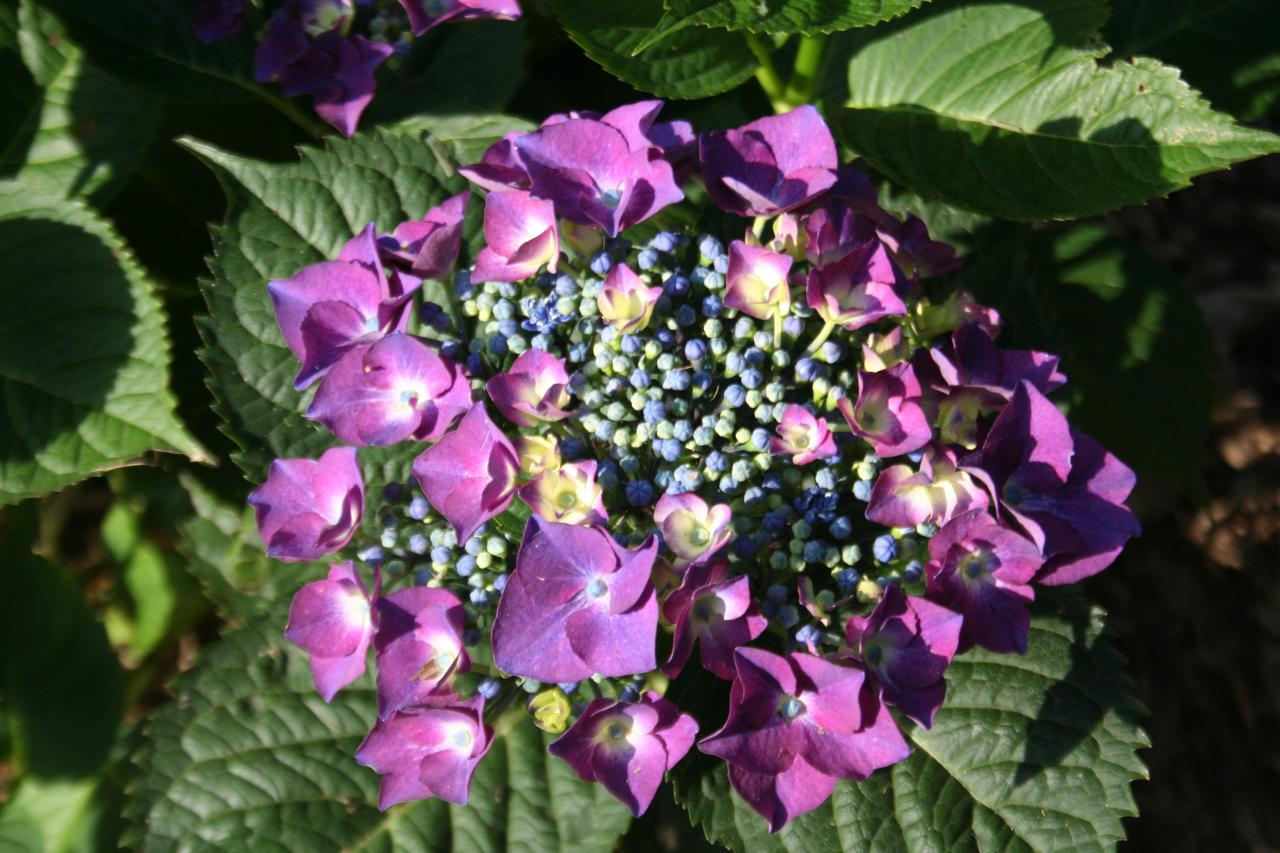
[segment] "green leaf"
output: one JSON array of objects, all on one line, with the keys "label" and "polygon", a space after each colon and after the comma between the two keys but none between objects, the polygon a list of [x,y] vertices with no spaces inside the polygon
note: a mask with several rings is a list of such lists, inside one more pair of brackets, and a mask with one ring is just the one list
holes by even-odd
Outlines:
[{"label": "green leaf", "polygon": [[121,669],[102,629],[76,585],[59,568],[30,552],[38,530],[34,504],[9,511],[0,541],[0,576],[5,592],[0,598],[0,697],[12,738],[14,768],[22,778],[59,782],[95,776],[107,758],[124,709]]},{"label": "green leaf", "polygon": [[194,514],[179,525],[178,551],[186,559],[188,570],[200,583],[206,596],[225,620],[239,622],[279,611],[303,583],[324,577],[328,567],[322,563],[284,564],[266,557],[251,509],[247,504],[229,505],[189,474],[182,474],[180,479],[192,502]]},{"label": "green leaf", "polygon": [[1199,307],[1184,284],[1134,244],[1110,236],[1097,227],[1079,227],[1059,233],[998,226],[979,236],[973,258],[960,275],[981,300],[999,307],[1006,320],[1002,346],[1044,349],[1058,354],[1070,382],[1053,396],[1070,404],[1072,424],[1095,437],[1137,471],[1140,479],[1150,478],[1165,487],[1198,499],[1204,494],[1203,467],[1209,431],[1212,390],[1209,368],[1214,358],[1213,341]]},{"label": "green leaf", "polygon": [[314,693],[305,656],[283,641],[279,621],[268,617],[251,628],[233,632],[203,651],[197,667],[174,681],[175,700],[161,708],[151,720],[147,744],[137,758],[143,772],[130,796],[128,843],[156,853],[178,849],[252,849],[256,851],[354,851],[399,849],[421,851],[609,851],[630,822],[629,813],[599,786],[585,783],[565,764],[545,753],[551,737],[536,730],[521,710],[517,722],[504,718],[498,724],[504,729],[476,771],[467,808],[432,800],[398,806],[382,814],[376,810],[377,775],[356,763],[352,755],[376,717],[371,679],[367,676],[326,704]]},{"label": "green leaf", "polygon": [[1180,68],[1188,82],[1204,93],[1216,107],[1229,111],[1244,121],[1256,121],[1275,116],[1280,100],[1280,17],[1268,0],[1131,0],[1114,4],[1113,13],[1103,32],[1117,56],[1147,55]]},{"label": "green leaf", "polygon": [[0,182],[0,318],[0,454],[0,505],[61,488],[98,472],[129,463],[150,450],[179,452],[197,459],[204,452],[177,420],[168,384],[169,354],[164,315],[152,289],[111,227],[78,203],[44,196],[21,182]]},{"label": "green leaf", "polygon": [[[421,217],[429,208],[464,188],[466,182],[456,175],[446,147],[421,134],[377,131],[348,140],[333,140],[323,149],[301,149],[301,162],[278,164],[251,161],[189,139],[184,144],[215,170],[229,199],[226,220],[214,233],[213,281],[203,283],[209,314],[198,321],[206,346],[201,354],[227,435],[241,448],[233,457],[254,483],[263,481],[273,458],[314,457],[339,442],[320,425],[305,418],[305,395],[292,387],[298,363],[282,339],[266,287],[269,280],[287,278],[305,265],[336,256],[342,245],[371,221],[387,231],[406,219]],[[378,482],[407,481],[413,452],[411,444],[395,448],[361,448],[367,478]],[[477,233],[479,206],[474,204],[468,233]]]},{"label": "green leaf", "polygon": [[758,63],[742,34],[698,27],[678,33],[660,47],[637,59],[632,56],[663,17],[662,0],[550,0],[553,10],[572,39],[597,63],[614,76],[638,89],[664,97],[683,99],[699,99],[732,89],[754,76]]},{"label": "green leaf", "polygon": [[739,851],[839,851],[996,850],[1075,851],[1110,850],[1125,835],[1121,819],[1137,814],[1129,784],[1147,773],[1135,753],[1149,742],[1133,720],[1143,711],[1130,694],[1123,661],[1104,638],[1101,615],[1068,596],[1054,595],[1036,604],[1027,654],[1019,656],[974,650],[958,657],[947,671],[947,700],[929,731],[911,725],[905,729],[914,746],[911,757],[861,783],[841,782],[830,801],[770,836],[764,821],[730,790],[724,768],[704,755],[687,759],[674,772],[676,799],[713,840]]},{"label": "green leaf", "polygon": [[938,0],[919,12],[884,26],[843,34],[842,47],[829,53],[826,79],[837,73],[848,87],[825,92],[833,107],[831,115],[849,145],[889,178],[919,193],[1002,218],[1023,221],[1087,216],[1164,195],[1188,185],[1192,177],[1280,149],[1280,137],[1237,126],[1230,116],[1215,111],[1179,78],[1177,70],[1147,58],[1102,65],[1108,51],[1095,36],[1107,13],[1106,0],[1020,0],[1006,3],[981,0]]},{"label": "green leaf", "polygon": [[[53,195],[90,195],[99,206],[109,198],[139,162],[155,129],[159,112],[157,99],[124,87],[89,63],[53,14],[29,0],[21,0],[13,38],[41,92],[28,101],[24,114],[10,133],[0,134],[0,175],[19,178],[34,189]],[[0,43],[9,40],[0,34]]]},{"label": "green leaf", "polygon": [[437,142],[446,147],[453,162],[460,164],[468,164],[478,161],[485,151],[496,139],[513,132],[523,133],[533,131],[536,126],[526,119],[498,113],[460,113],[446,115],[420,114],[412,116],[396,124],[393,129],[407,132],[428,133]]},{"label": "green leaf", "polygon": [[105,3],[94,0],[41,0],[42,4],[59,16],[70,34],[98,68],[146,92],[180,100],[239,100],[267,95],[267,91],[252,81],[251,74],[257,31],[263,20],[252,3],[247,7],[244,25],[238,34],[208,46],[195,39],[191,24],[192,4],[183,2],[143,2]]},{"label": "green leaf", "polygon": [[635,52],[639,52],[664,41],[671,35],[691,26],[745,30],[753,33],[817,35],[872,25],[893,19],[923,5],[927,0],[790,0],[784,3],[772,4],[758,0],[664,0],[665,11],[660,21]]}]

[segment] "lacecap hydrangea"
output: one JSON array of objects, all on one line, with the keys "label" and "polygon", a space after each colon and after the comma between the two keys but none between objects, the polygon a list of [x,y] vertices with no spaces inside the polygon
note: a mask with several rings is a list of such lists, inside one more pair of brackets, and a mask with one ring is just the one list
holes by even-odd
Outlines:
[{"label": "lacecap hydrangea", "polygon": [[[471,775],[492,741],[491,719],[521,696],[540,727],[563,734],[550,751],[641,814],[667,772],[693,748],[725,760],[733,789],[775,829],[824,802],[840,779],[860,780],[910,753],[899,724],[928,727],[945,702],[948,663],[973,645],[1016,655],[1028,647],[1029,605],[1040,586],[1072,583],[1107,568],[1139,526],[1125,503],[1135,476],[1095,440],[1075,430],[1046,396],[1067,381],[1052,354],[999,348],[1000,316],[957,287],[928,281],[959,266],[953,249],[930,238],[923,222],[885,213],[867,176],[840,164],[830,131],[812,106],[698,137],[686,122],[658,122],[659,100],[609,111],[552,116],[536,131],[503,138],[463,172],[484,195],[484,246],[469,267],[456,270],[468,192],[447,200],[415,222],[369,224],[336,257],[269,284],[284,340],[299,359],[298,386],[316,388],[307,412],[343,443],[315,460],[278,460],[251,499],[270,555],[286,561],[335,556],[328,578],[305,585],[294,600],[285,636],[310,655],[317,688],[327,700],[363,673],[372,648],[379,714],[355,758],[382,774],[381,807],[428,796],[465,804]],[[699,669],[730,684],[726,722],[712,733],[665,695],[669,682]],[[669,224],[692,181],[742,223],[734,233],[696,234]],[[363,483],[360,446],[410,445],[413,476],[405,482]],[[367,487],[382,491],[380,517],[361,526]],[[423,281],[447,282],[448,299],[424,300]]]}]

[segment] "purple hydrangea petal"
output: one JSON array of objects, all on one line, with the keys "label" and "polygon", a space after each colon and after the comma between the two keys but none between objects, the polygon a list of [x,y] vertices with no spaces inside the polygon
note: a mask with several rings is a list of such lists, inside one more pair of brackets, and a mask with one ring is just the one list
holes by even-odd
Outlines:
[{"label": "purple hydrangea petal", "polygon": [[420,36],[439,24],[450,22],[485,19],[516,20],[522,16],[518,0],[399,0],[409,19],[413,35]]},{"label": "purple hydrangea petal", "polygon": [[465,191],[432,208],[419,220],[412,220],[399,224],[391,234],[380,238],[378,244],[383,253],[418,277],[426,279],[443,280],[456,263],[461,244],[462,228],[470,192]]},{"label": "purple hydrangea petal", "polygon": [[471,279],[476,282],[499,281],[519,281],[532,276],[545,266],[552,272],[556,271],[559,252],[559,235],[553,203],[535,198],[525,191],[491,192],[486,200],[484,220],[485,247],[478,253]]},{"label": "purple hydrangea petal", "polygon": [[286,639],[309,654],[314,685],[321,697],[328,703],[339,690],[359,678],[365,672],[367,651],[373,632],[373,622],[369,595],[351,561],[331,566],[327,578],[304,585],[295,595],[291,605],[285,635]]},{"label": "purple hydrangea petal", "polygon": [[424,587],[410,587],[380,598],[377,603],[379,623],[375,638],[379,718],[383,720],[413,705],[428,704],[437,696],[449,693],[449,682],[454,674],[467,671],[470,662],[463,645],[465,612],[461,601],[451,591]]},{"label": "purple hydrangea petal", "polygon": [[413,473],[431,505],[454,527],[460,541],[465,542],[479,526],[505,510],[515,494],[519,462],[513,445],[490,419],[483,404],[475,404],[459,421],[456,427],[419,455],[413,462]]},{"label": "purple hydrangea petal", "polygon": [[248,501],[255,510],[258,528],[269,556],[286,562],[317,560],[344,547],[354,534],[363,512],[364,488],[355,448],[341,447],[328,450],[318,460],[300,459],[277,460],[272,463],[267,481],[250,495]]}]

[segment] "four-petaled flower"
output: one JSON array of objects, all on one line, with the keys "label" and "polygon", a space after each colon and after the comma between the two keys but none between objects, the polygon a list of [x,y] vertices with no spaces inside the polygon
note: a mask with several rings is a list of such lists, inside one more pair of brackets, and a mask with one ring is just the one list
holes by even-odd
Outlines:
[{"label": "four-petaled flower", "polygon": [[278,459],[271,464],[267,481],[250,495],[247,502],[254,507],[258,529],[269,556],[287,562],[316,560],[339,550],[349,542],[359,525],[364,507],[364,486],[355,447],[339,447],[328,450],[318,459]]},{"label": "four-petaled flower", "polygon": [[509,370],[490,379],[486,386],[490,398],[506,418],[521,427],[533,427],[545,422],[562,420],[571,414],[563,408],[569,403],[569,379],[564,360],[536,348],[527,350],[515,359]]},{"label": "four-petaled flower", "polygon": [[716,552],[728,541],[731,533],[729,526],[733,510],[726,504],[708,505],[705,500],[692,493],[673,494],[667,493],[660,498],[654,507],[654,520],[662,534],[664,542],[677,558],[677,565],[684,565]]},{"label": "four-petaled flower", "polygon": [[651,537],[636,551],[621,548],[608,533],[600,528],[561,524],[530,518],[516,558],[515,568],[503,592],[492,629],[493,661],[503,672],[555,683],[575,681],[595,675],[620,676],[646,672],[655,668],[655,642],[658,606],[650,575],[657,550],[657,537]]},{"label": "four-petaled flower", "polygon": [[313,679],[317,692],[328,703],[341,690],[365,673],[367,652],[373,633],[372,605],[370,595],[353,564],[348,561],[332,565],[325,579],[305,584],[295,595],[291,604],[285,634],[286,639],[309,655]]},{"label": "four-petaled flower", "polygon": [[932,431],[922,405],[922,389],[913,367],[908,361],[882,371],[858,371],[858,395],[855,402],[844,396],[836,403],[851,431],[868,442],[879,457],[890,457],[909,453],[925,446],[932,437]]},{"label": "four-petaled flower", "polygon": [[807,408],[791,403],[784,411],[777,430],[778,436],[771,439],[770,450],[774,455],[789,455],[795,465],[804,465],[816,460],[832,456],[837,453],[834,438],[824,418],[816,418]]},{"label": "four-petaled flower", "polygon": [[465,191],[432,208],[421,219],[406,221],[397,226],[391,234],[380,237],[378,243],[388,262],[394,264],[422,279],[442,280],[455,265],[461,246],[462,227],[470,192]]},{"label": "four-petaled flower", "polygon": [[453,675],[468,671],[470,662],[462,640],[465,615],[462,602],[449,590],[422,587],[409,587],[380,598],[377,603],[378,625],[374,638],[377,668],[377,694],[379,719],[384,720],[412,706],[435,703],[452,695],[449,686]]},{"label": "four-petaled flower", "polygon": [[598,699],[593,701],[563,736],[549,746],[548,751],[568,763],[583,780],[599,782],[638,817],[647,810],[663,780],[664,774],[678,763],[692,746],[699,727],[692,716],[680,713],[675,705],[652,692],[646,692],[637,702]]},{"label": "four-petaled flower", "polygon": [[519,490],[519,496],[541,519],[558,523],[587,525],[602,524],[609,519],[603,501],[603,492],[596,480],[597,463],[592,459],[545,469]]},{"label": "four-petaled flower", "polygon": [[610,271],[597,295],[597,304],[602,319],[620,333],[629,334],[643,330],[649,323],[655,305],[663,293],[662,287],[649,287],[625,264],[618,264]]},{"label": "four-petaled flower", "polygon": [[671,654],[661,671],[672,679],[680,673],[690,658],[695,640],[699,645],[699,657],[702,667],[722,679],[731,680],[734,672],[733,655],[735,649],[752,641],[766,629],[767,622],[751,598],[749,580],[745,575],[730,576],[728,561],[716,559],[691,565],[686,571],[681,585],[668,596],[662,607],[663,617],[675,627]]},{"label": "four-petaled flower", "polygon": [[875,770],[906,758],[910,749],[889,712],[884,708],[877,691],[867,688],[867,673],[858,666],[843,666],[804,652],[782,656],[756,648],[739,648],[735,654],[735,678],[731,692],[729,716],[722,728],[697,744],[702,752],[720,757],[729,764],[729,782],[742,798],[766,819],[773,833],[793,818],[817,807],[829,797],[840,779],[865,780]]},{"label": "four-petaled flower", "polygon": [[514,446],[489,418],[483,403],[477,403],[465,414],[454,429],[420,454],[413,462],[413,473],[429,502],[454,528],[460,542],[464,542],[483,524],[506,509],[515,495],[519,465]]},{"label": "four-petaled flower", "polygon": [[790,310],[791,298],[788,276],[793,261],[790,256],[738,241],[730,243],[727,276],[727,287],[724,303],[727,307],[740,311],[758,319],[765,319],[786,314]]},{"label": "four-petaled flower", "polygon": [[384,811],[394,805],[414,800],[435,797],[460,805],[467,804],[471,778],[477,765],[487,752],[492,742],[493,730],[483,721],[484,697],[478,697],[441,706],[421,706],[378,721],[355,753],[357,762],[372,769],[383,777],[380,784],[378,808]]}]

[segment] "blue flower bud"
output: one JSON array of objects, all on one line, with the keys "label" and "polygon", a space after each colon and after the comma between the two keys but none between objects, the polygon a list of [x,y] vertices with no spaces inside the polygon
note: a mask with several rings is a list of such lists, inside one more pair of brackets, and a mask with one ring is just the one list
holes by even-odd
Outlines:
[{"label": "blue flower bud", "polygon": [[714,260],[713,268],[717,272],[721,274],[727,273],[729,260],[727,255],[722,255]]},{"label": "blue flower bud", "polygon": [[745,399],[745,390],[741,385],[735,384],[727,387],[724,392],[724,400],[730,407],[735,408],[742,406]]},{"label": "blue flower bud", "polygon": [[466,542],[464,546],[464,550],[468,555],[475,556],[482,552],[485,548],[484,542],[478,536],[474,536]]},{"label": "blue flower bud", "polygon": [[656,487],[665,491],[672,481],[672,472],[668,469],[660,469],[654,474],[653,481]]},{"label": "blue flower bud", "polygon": [[690,288],[690,280],[684,276],[679,274],[673,274],[663,283],[664,295],[673,298],[683,296]]},{"label": "blue flower bud", "polygon": [[822,345],[821,351],[822,359],[829,364],[834,364],[839,361],[843,353],[843,349],[839,343],[835,341],[829,340]]},{"label": "blue flower bud", "polygon": [[651,382],[650,374],[642,368],[638,368],[631,373],[629,379],[631,386],[638,389],[642,389],[648,387]]},{"label": "blue flower bud", "polygon": [[672,330],[665,328],[661,328],[654,333],[654,339],[665,349],[669,348],[675,343],[675,335]]},{"label": "blue flower bud", "polygon": [[431,550],[431,559],[433,563],[446,564],[451,560],[453,553],[451,549],[443,546],[437,546]]},{"label": "blue flower bud", "polygon": [[839,516],[830,525],[829,530],[832,536],[837,539],[845,539],[852,534],[852,524],[849,518],[845,516]]},{"label": "blue flower bud", "polygon": [[856,500],[865,502],[869,501],[872,490],[872,481],[868,480],[860,480],[855,482],[852,489],[852,493]]},{"label": "blue flower bud", "polygon": [[766,474],[762,480],[762,487],[768,491],[777,491],[782,489],[784,482],[782,475],[775,471]]},{"label": "blue flower bud", "polygon": [[638,253],[636,261],[640,270],[645,271],[653,269],[659,263],[659,256],[657,252],[651,249],[644,249]]},{"label": "blue flower bud", "polygon": [[744,358],[748,365],[757,367],[762,366],[766,360],[766,354],[759,348],[754,345],[745,351]]},{"label": "blue flower bud", "polygon": [[704,463],[708,471],[716,473],[723,473],[728,467],[728,461],[724,454],[718,450],[710,452],[705,458]]},{"label": "blue flower bud", "polygon": [[492,701],[502,692],[502,682],[497,679],[491,678],[485,678],[477,685],[476,691],[487,700]]},{"label": "blue flower bud", "polygon": [[608,253],[603,251],[596,254],[592,259],[590,263],[590,270],[597,275],[602,277],[608,274],[611,270],[613,266],[613,260]]},{"label": "blue flower bud", "polygon": [[780,584],[774,584],[767,588],[766,593],[766,598],[770,601],[779,604],[785,603],[788,593],[788,588]]},{"label": "blue flower bud", "polygon": [[428,552],[430,545],[428,537],[420,533],[415,533],[409,538],[408,548],[413,554],[424,555]]},{"label": "blue flower bud", "polygon": [[657,234],[649,241],[649,248],[659,252],[669,253],[675,250],[677,243],[677,236],[671,232],[664,231]]},{"label": "blue flower bud", "polygon": [[697,322],[697,314],[691,305],[681,305],[678,310],[675,318],[678,324],[682,327],[686,327],[691,326]]},{"label": "blue flower bud", "polygon": [[455,570],[460,577],[468,577],[476,570],[476,560],[474,556],[468,554],[459,558],[455,566]]},{"label": "blue flower bud", "polygon": [[650,400],[644,405],[643,414],[643,418],[646,423],[655,425],[666,419],[666,408],[664,403],[660,400]]},{"label": "blue flower bud", "polygon": [[835,573],[834,577],[838,587],[843,593],[850,593],[855,589],[857,584],[860,579],[860,574],[856,570],[850,569],[843,569]]},{"label": "blue flower bud", "polygon": [[821,630],[812,624],[806,624],[799,629],[794,635],[797,643],[807,646],[812,643],[817,643],[821,635]]},{"label": "blue flower bud", "polygon": [[654,492],[652,485],[647,480],[634,480],[626,483],[625,492],[629,504],[636,507],[647,506],[653,502]]},{"label": "blue flower bud", "polygon": [[741,373],[741,383],[748,389],[757,389],[763,382],[763,375],[760,370],[753,368],[748,368]]},{"label": "blue flower bud", "polygon": [[668,462],[674,462],[678,460],[683,450],[682,444],[678,441],[674,439],[659,439],[662,443],[660,454],[663,459]]},{"label": "blue flower bud", "polygon": [[486,607],[492,602],[492,595],[488,590],[477,588],[470,591],[470,600],[472,604],[478,607]]},{"label": "blue flower bud", "polygon": [[691,382],[691,374],[687,371],[673,371],[664,375],[663,386],[664,389],[680,391],[686,390],[689,386]]},{"label": "blue flower bud", "polygon": [[806,562],[814,563],[822,561],[825,554],[826,544],[819,540],[810,540],[805,545],[803,555]]},{"label": "blue flower bud", "polygon": [[906,582],[914,582],[919,580],[922,574],[922,566],[919,560],[911,560],[903,570],[903,577]]},{"label": "blue flower bud", "polygon": [[779,608],[777,616],[778,620],[784,627],[790,629],[800,622],[799,612],[796,607],[791,605],[786,605]]},{"label": "blue flower bud", "polygon": [[834,470],[828,467],[819,470],[815,476],[815,481],[818,486],[824,489],[833,490],[836,488],[836,475]]},{"label": "blue flower bud", "polygon": [[893,536],[886,534],[878,537],[874,540],[872,550],[873,555],[876,560],[882,563],[888,563],[893,561],[897,556],[899,548],[899,543]]},{"label": "blue flower bud", "polygon": [[720,240],[711,235],[705,235],[700,238],[698,246],[700,254],[709,260],[714,260],[724,255],[724,247]]},{"label": "blue flower bud", "polygon": [[771,443],[771,437],[769,433],[763,429],[757,428],[751,432],[751,446],[756,450],[762,452],[766,451],[769,447]]},{"label": "blue flower bud", "polygon": [[734,554],[741,558],[748,558],[752,556],[758,548],[758,544],[754,538],[750,536],[740,536],[734,539],[731,546]]},{"label": "blue flower bud", "polygon": [[617,428],[617,425],[612,420],[602,420],[596,427],[593,433],[598,440],[606,442],[612,441]]},{"label": "blue flower bud", "polygon": [[719,296],[711,294],[703,298],[701,305],[701,313],[708,318],[715,318],[723,311],[723,303]]},{"label": "blue flower bud", "polygon": [[693,362],[697,362],[705,359],[708,353],[708,348],[706,342],[701,339],[696,338],[690,340],[686,343],[684,351],[686,358]]}]

